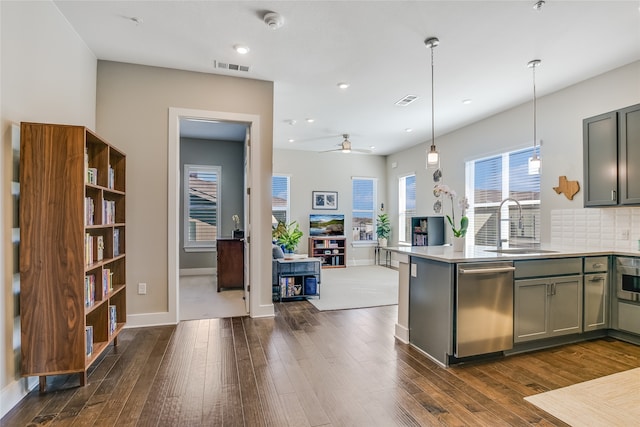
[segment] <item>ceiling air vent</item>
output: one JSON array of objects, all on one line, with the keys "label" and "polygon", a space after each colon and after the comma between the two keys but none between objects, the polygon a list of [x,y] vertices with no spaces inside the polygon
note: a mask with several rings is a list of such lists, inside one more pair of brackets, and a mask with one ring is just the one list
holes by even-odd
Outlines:
[{"label": "ceiling air vent", "polygon": [[402,106],[406,106],[418,99],[418,96],[412,95],[406,95],[395,103],[395,105]]},{"label": "ceiling air vent", "polygon": [[249,72],[249,66],[234,64],[217,61],[214,60],[214,67],[217,68],[235,71]]}]

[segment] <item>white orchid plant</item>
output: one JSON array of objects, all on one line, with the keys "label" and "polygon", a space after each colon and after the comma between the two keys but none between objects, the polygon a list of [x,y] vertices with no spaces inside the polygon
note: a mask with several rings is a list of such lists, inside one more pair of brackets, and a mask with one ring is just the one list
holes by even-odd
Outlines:
[{"label": "white orchid plant", "polygon": [[456,237],[465,237],[470,219],[466,216],[466,211],[469,207],[468,199],[465,196],[458,200],[458,204],[461,209],[460,227],[456,226],[454,200],[458,194],[447,185],[440,184],[436,185],[433,192],[436,197],[442,196],[450,198],[452,207],[452,212],[451,216],[445,215],[452,228],[453,234]]}]

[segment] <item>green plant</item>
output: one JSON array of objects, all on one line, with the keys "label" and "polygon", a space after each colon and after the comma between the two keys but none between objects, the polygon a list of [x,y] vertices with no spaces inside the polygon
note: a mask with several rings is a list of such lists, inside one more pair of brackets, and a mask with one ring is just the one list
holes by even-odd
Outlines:
[{"label": "green plant", "polygon": [[452,190],[446,185],[437,185],[434,190],[434,195],[438,198],[441,194],[450,198],[452,207],[452,216],[446,215],[446,217],[452,229],[454,237],[465,237],[469,224],[469,220],[465,213],[468,206],[468,201],[466,197],[461,198],[458,202],[461,208],[460,228],[457,228],[455,218],[454,198],[456,198],[456,192]]},{"label": "green plant", "polygon": [[272,232],[272,237],[276,240],[277,244],[282,246],[286,251],[293,252],[299,243],[304,233],[299,228],[297,221],[294,221],[288,224],[281,221],[280,220]]},{"label": "green plant", "polygon": [[376,232],[378,238],[388,239],[390,235],[391,229],[391,224],[387,212],[382,214],[378,215],[377,219]]}]

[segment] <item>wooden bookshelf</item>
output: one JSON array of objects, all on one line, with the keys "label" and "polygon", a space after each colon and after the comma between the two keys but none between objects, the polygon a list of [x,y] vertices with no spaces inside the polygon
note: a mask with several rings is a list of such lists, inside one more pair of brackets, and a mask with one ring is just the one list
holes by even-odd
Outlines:
[{"label": "wooden bookshelf", "polygon": [[112,344],[117,345],[117,338],[126,323],[125,186],[125,155],[85,127],[78,126],[32,123],[22,123],[20,150],[20,307],[21,333],[21,375],[40,377],[40,390],[45,391],[47,376],[79,372],[81,385],[85,385],[87,368]]},{"label": "wooden bookshelf", "polygon": [[310,257],[319,258],[323,261],[322,268],[346,268],[346,262],[347,251],[346,246],[346,237],[309,237],[308,249]]}]

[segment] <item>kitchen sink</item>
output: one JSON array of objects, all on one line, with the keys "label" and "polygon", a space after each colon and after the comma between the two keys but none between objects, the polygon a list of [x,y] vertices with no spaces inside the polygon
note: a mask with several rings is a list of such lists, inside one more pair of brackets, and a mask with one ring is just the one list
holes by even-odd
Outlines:
[{"label": "kitchen sink", "polygon": [[505,254],[534,254],[553,253],[557,253],[557,251],[549,250],[545,250],[533,248],[507,248],[503,249],[485,250],[487,252],[491,252]]}]

